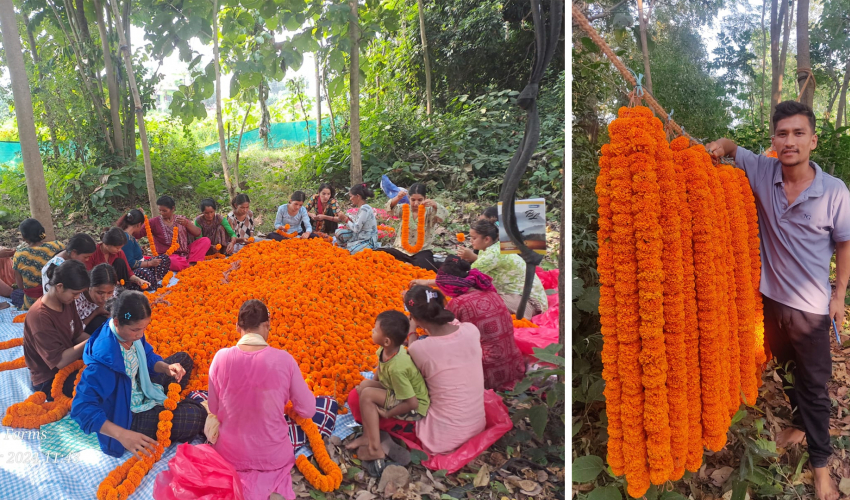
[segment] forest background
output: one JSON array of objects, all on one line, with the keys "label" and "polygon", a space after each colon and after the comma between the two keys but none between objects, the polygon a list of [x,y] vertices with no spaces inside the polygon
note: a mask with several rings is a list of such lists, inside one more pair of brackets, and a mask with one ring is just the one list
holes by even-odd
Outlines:
[{"label": "forest background", "polygon": [[[818,146],[811,158],[826,171],[847,183],[850,179],[847,90],[850,79],[850,3],[846,0],[714,0],[682,1],[608,0],[577,3],[594,27],[660,103],[689,134],[704,143],[724,136],[759,154],[770,148],[772,110],[777,102],[797,99],[812,106],[817,117]],[[595,188],[601,146],[608,141],[607,127],[632,89],[582,29],[573,22],[572,43],[572,211],[573,271],[572,386],[573,493],[580,499],[603,500],[625,498],[624,479],[613,477],[605,464],[607,435],[600,353],[602,346],[598,312],[599,291],[596,270],[597,206]],[[646,499],[743,499],[745,494],[758,498],[801,499],[814,497],[810,470],[803,467],[808,458],[802,449],[777,450],[774,435],[791,421],[780,389],[786,381],[770,368],[756,405],[742,408],[734,418],[728,446],[718,453],[707,453],[701,470],[663,488],[651,487]],[[850,426],[846,420],[848,385],[845,356],[850,352],[846,343],[833,353],[833,378],[828,387],[836,411],[829,427],[837,453],[829,466],[844,495],[850,494],[850,462],[845,451],[850,445]]]}]

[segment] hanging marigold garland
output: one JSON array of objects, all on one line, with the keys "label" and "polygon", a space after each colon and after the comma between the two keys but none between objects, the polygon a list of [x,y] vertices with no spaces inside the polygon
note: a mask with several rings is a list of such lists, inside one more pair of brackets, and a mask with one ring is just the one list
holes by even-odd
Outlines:
[{"label": "hanging marigold garland", "polygon": [[599,310],[602,336],[604,340],[602,353],[603,365],[602,377],[605,381],[604,395],[607,403],[608,431],[608,462],[616,475],[622,475],[624,471],[623,444],[623,432],[620,415],[621,399],[621,386],[617,368],[618,348],[616,326],[616,303],[614,289],[615,278],[612,236],[613,228],[613,215],[611,205],[611,146],[605,143],[602,148],[602,155],[600,159],[600,172],[597,179],[596,190],[598,201],[598,220],[599,230],[597,234],[598,250],[597,265],[600,287]]},{"label": "hanging marigold garland", "polygon": [[425,226],[426,208],[423,203],[419,205],[417,210],[417,237],[416,244],[411,246],[409,242],[410,207],[407,203],[402,206],[401,243],[403,249],[410,254],[418,253],[423,248],[425,237]]},{"label": "hanging marigold garland", "polygon": [[172,427],[173,412],[181,398],[181,385],[172,382],[168,387],[167,397],[163,404],[165,409],[160,411],[157,435],[157,442],[151,455],[146,455],[142,458],[134,456],[110,472],[104,480],[99,485],[96,496],[97,500],[125,500],[136,491],[144,477],[161,457],[165,450],[171,443],[170,439]]},{"label": "hanging marigold garland", "polygon": [[624,470],[628,483],[628,493],[634,497],[640,497],[646,492],[650,484],[646,435],[644,429],[644,392],[641,380],[641,366],[639,358],[641,349],[638,326],[640,322],[637,283],[637,262],[635,252],[635,234],[632,211],[632,178],[629,159],[626,155],[633,152],[628,136],[635,128],[631,120],[626,120],[630,112],[628,108],[620,108],[620,120],[614,120],[609,126],[611,141],[611,205],[613,228],[611,235],[614,266],[614,287],[616,304],[617,370],[621,386],[621,398],[620,415],[622,426],[622,451]]},{"label": "hanging marigold garland", "polygon": [[180,246],[179,241],[179,229],[176,224],[173,229],[172,241],[170,246],[166,252],[166,255],[170,256],[177,250],[178,250]]},{"label": "hanging marigold garland", "polygon": [[150,250],[153,257],[157,257],[158,255],[155,243],[154,242],[150,224],[146,214],[144,217],[144,226],[149,240],[150,246]]},{"label": "hanging marigold garland", "polygon": [[325,474],[320,473],[305,455],[299,455],[296,459],[296,465],[299,470],[313,487],[323,492],[331,492],[339,488],[342,480],[342,473],[340,467],[330,458],[321,435],[313,419],[301,418],[294,410],[290,402],[286,407],[286,413],[305,433],[317,463]]},{"label": "hanging marigold garland", "polygon": [[20,403],[13,404],[7,408],[6,414],[2,420],[2,425],[10,427],[36,429],[43,425],[57,421],[63,418],[70,410],[73,398],[65,396],[62,391],[66,380],[70,374],[79,369],[74,385],[75,389],[85,365],[82,360],[78,360],[57,371],[51,388],[52,402],[46,402],[46,394],[40,391],[36,392]]},{"label": "hanging marigold garland", "polygon": [[697,471],[702,463],[703,445],[716,452],[724,446],[732,415],[756,388],[757,317],[754,251],[752,229],[757,227],[751,190],[741,181],[742,173],[730,167],[715,167],[702,146],[691,146],[686,137],[667,142],[661,123],[646,107],[621,108],[616,119],[609,126],[610,144],[603,146],[596,189],[599,204],[598,265],[600,289],[599,309],[603,344],[602,358],[608,421],[608,462],[615,475],[626,474],[629,495],[640,498],[651,485],[681,478],[685,470]]},{"label": "hanging marigold garland", "polygon": [[696,285],[694,272],[693,219],[688,201],[687,180],[684,169],[681,152],[689,147],[689,141],[685,136],[672,140],[669,146],[674,153],[674,161],[679,187],[679,205],[683,266],[683,293],[685,322],[686,370],[688,398],[688,451],[686,465],[686,470],[693,471],[698,470],[702,463],[703,451],[703,434],[701,416],[702,409],[699,352],[699,333],[698,310],[696,298]]},{"label": "hanging marigold garland", "polygon": [[769,346],[764,337],[764,317],[762,296],[759,290],[761,269],[760,244],[757,210],[750,184],[743,171],[737,170],[736,174],[741,189],[745,210],[748,229],[748,245],[751,263],[751,277],[753,285],[754,305],[754,321],[755,325],[754,340],[755,374],[758,388],[762,385],[762,372],[767,361],[771,358]]},{"label": "hanging marigold garland", "polygon": [[688,452],[689,415],[688,402],[687,357],[685,337],[683,257],[681,219],[679,211],[680,195],[684,190],[679,181],[673,161],[673,153],[669,148],[665,139],[661,138],[656,155],[660,193],[661,224],[663,248],[662,259],[664,275],[663,284],[663,297],[664,335],[668,369],[667,386],[670,415],[678,415],[680,418],[670,418],[671,439],[670,438],[673,469],[669,478],[674,481],[683,478]]}]

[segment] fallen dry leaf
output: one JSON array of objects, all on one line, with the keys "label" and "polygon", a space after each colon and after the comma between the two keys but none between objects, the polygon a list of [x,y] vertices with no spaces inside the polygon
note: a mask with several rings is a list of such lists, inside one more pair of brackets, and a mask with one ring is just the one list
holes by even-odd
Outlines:
[{"label": "fallen dry leaf", "polygon": [[489,486],[490,482],[490,472],[488,467],[486,464],[481,466],[473,481],[473,485],[477,488],[482,487]]},{"label": "fallen dry leaf", "polygon": [[[731,500],[733,492],[731,489],[725,493],[722,497],[722,500]],[[745,494],[745,500],[750,500],[750,495],[748,490]]]},{"label": "fallen dry leaf", "polygon": [[539,470],[536,475],[537,479],[538,482],[542,483],[547,481],[548,479],[548,475],[545,471],[541,470]]},{"label": "fallen dry leaf", "polygon": [[410,475],[406,468],[396,465],[390,465],[384,469],[378,487],[378,491],[386,496],[392,496],[397,490],[405,487],[409,483]]},{"label": "fallen dry leaf", "polygon": [[715,486],[721,487],[728,479],[734,470],[733,467],[725,466],[718,469],[711,473],[711,479]]},{"label": "fallen dry leaf", "polygon": [[842,477],[838,486],[840,491],[843,495],[850,495],[850,478],[844,477],[843,479]]},{"label": "fallen dry leaf", "polygon": [[370,492],[366,490],[361,490],[356,493],[355,492],[354,499],[357,500],[373,500],[377,498],[377,496]]}]

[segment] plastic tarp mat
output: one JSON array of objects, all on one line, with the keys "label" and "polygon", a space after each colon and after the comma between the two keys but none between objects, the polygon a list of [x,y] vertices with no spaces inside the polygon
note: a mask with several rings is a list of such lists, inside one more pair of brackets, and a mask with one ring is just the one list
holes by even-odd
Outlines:
[{"label": "plastic tarp mat", "polygon": [[[420,450],[428,456],[428,460],[422,461],[422,465],[431,470],[440,470],[444,469],[449,473],[456,472],[472,461],[491,446],[505,434],[513,428],[513,423],[507,409],[502,400],[493,390],[485,390],[484,398],[486,425],[485,430],[470,439],[453,452],[448,454],[431,455],[424,450],[422,444],[415,435],[415,423],[394,419],[380,419],[380,429],[386,431],[391,435],[401,440],[411,449]],[[355,420],[360,423],[359,396],[356,390],[349,393],[348,405]]]}]

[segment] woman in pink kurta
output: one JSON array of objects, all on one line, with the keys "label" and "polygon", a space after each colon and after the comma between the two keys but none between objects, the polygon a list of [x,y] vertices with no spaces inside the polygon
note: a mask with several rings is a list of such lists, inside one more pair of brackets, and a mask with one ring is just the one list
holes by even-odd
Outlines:
[{"label": "woman in pink kurta", "polygon": [[474,324],[458,322],[450,311],[444,308],[445,298],[442,293],[425,286],[416,285],[407,292],[404,299],[413,321],[427,333],[429,337],[409,343],[408,353],[423,376],[427,385],[431,402],[427,415],[415,424],[415,434],[428,454],[446,454],[452,452],[485,429],[486,423],[484,404],[484,378],[480,333]]},{"label": "woman in pink kurta", "polygon": [[212,361],[209,371],[209,410],[220,420],[219,434],[214,447],[219,454],[234,466],[240,477],[246,500],[267,500],[273,492],[287,499],[295,499],[290,472],[295,462],[294,452],[284,414],[286,404],[291,401],[296,413],[305,418],[312,418],[316,408],[315,398],[309,389],[294,358],[289,353],[268,346],[269,317],[267,309],[259,300],[248,300],[240,309],[237,329],[242,336],[236,346],[219,350]]}]

